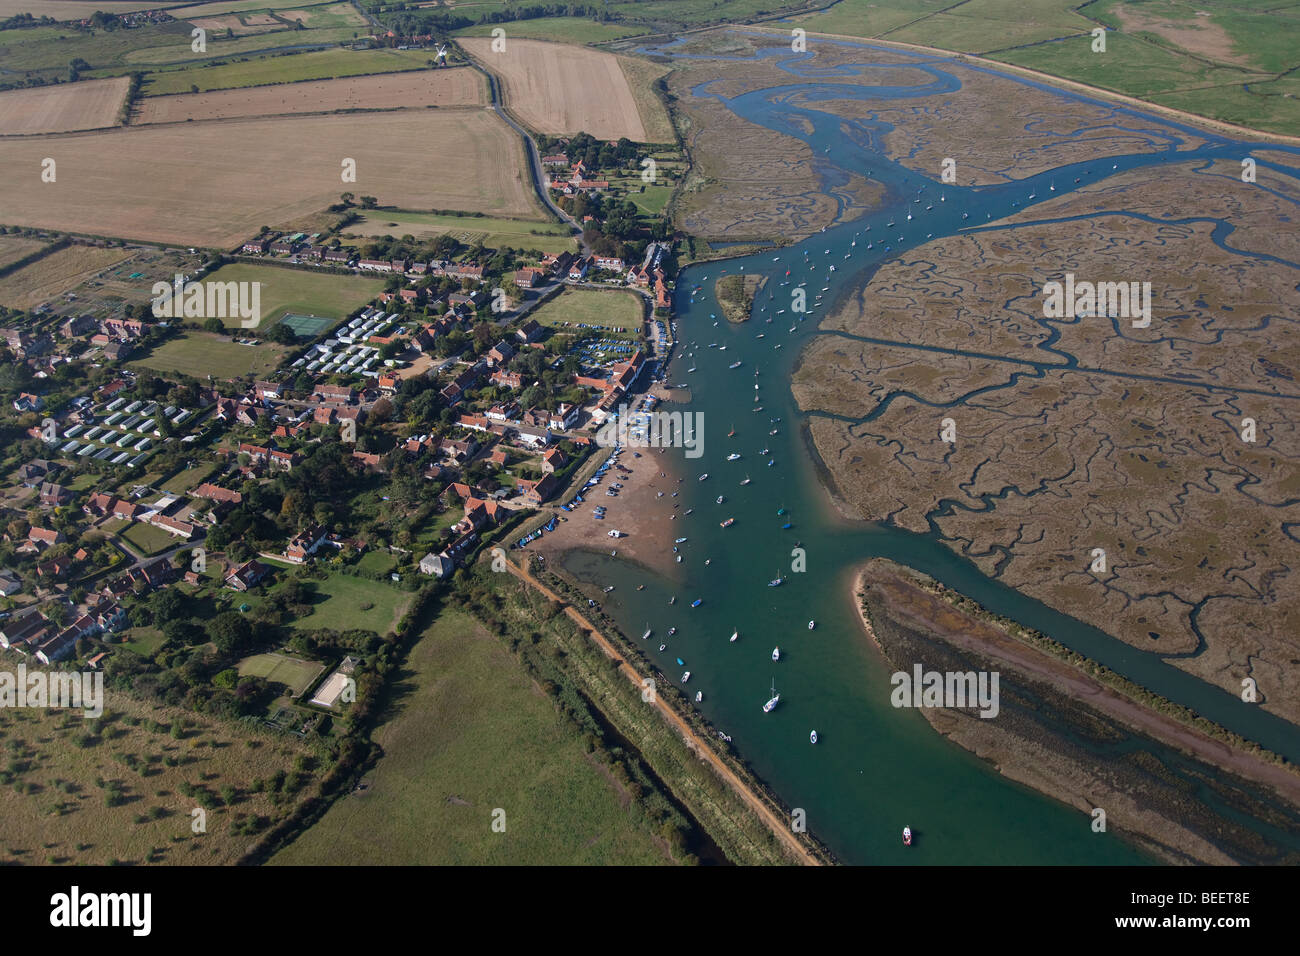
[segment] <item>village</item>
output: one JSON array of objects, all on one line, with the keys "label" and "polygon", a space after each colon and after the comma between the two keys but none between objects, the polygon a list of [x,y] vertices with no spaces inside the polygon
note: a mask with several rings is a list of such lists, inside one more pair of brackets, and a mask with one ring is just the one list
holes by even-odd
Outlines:
[{"label": "village", "polygon": [[[373,581],[378,635],[392,628],[416,589],[451,576],[486,546],[529,539],[554,522],[603,461],[595,432],[654,378],[671,347],[671,244],[651,240],[629,268],[623,257],[586,252],[542,254],[506,265],[494,252],[435,243],[381,258],[319,243],[303,233],[266,233],[182,275],[188,281],[222,281],[222,268],[264,268],[270,289],[280,273],[384,277],[383,291],[341,319],[287,312],[248,330],[153,315],[130,305],[100,317],[80,311],[76,296],[24,315],[7,309],[0,339],[14,368],[3,425],[9,434],[0,491],[5,517],[0,545],[0,651],[47,665],[98,668],[122,680],[157,682],[162,699],[176,701],[221,674],[237,673],[209,686],[229,708],[292,729],[328,727],[319,718],[338,712],[341,667],[357,668],[356,642],[317,639],[315,659],[299,651],[290,659],[310,668],[311,680],[266,684],[259,660],[288,653],[286,620],[305,613],[304,628],[344,625],[353,582]],[[260,376],[197,376],[155,368],[159,346],[217,336],[253,350],[277,343],[282,359]],[[213,645],[194,624],[232,615],[245,618],[240,637]],[[203,679],[173,677],[201,660]],[[197,641],[207,656],[186,650]]]}]

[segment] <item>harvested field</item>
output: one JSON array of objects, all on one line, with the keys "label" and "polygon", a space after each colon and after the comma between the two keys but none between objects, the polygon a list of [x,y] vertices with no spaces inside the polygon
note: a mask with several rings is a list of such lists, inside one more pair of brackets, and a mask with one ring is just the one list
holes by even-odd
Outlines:
[{"label": "harvested field", "polygon": [[35,134],[96,129],[114,126],[131,82],[128,77],[120,77],[0,92],[0,130],[5,134]]},{"label": "harvested field", "polygon": [[504,53],[491,52],[491,39],[463,37],[458,41],[468,52],[501,78],[504,103],[520,121],[538,132],[550,134],[572,134],[584,131],[600,139],[628,138],[642,143],[648,139],[632,90],[618,57],[602,51],[533,40],[509,39]]},{"label": "harvested field", "polygon": [[117,14],[157,8],[158,5],[138,0],[0,0],[0,18],[6,18],[22,13],[31,13],[35,16],[49,16],[62,21],[91,16],[95,11],[103,11]]},{"label": "harvested field", "polygon": [[[0,166],[38,170],[43,156],[58,159],[58,183],[35,189],[27,178],[8,177],[0,185],[0,205],[10,223],[193,245],[232,247],[266,223],[285,222],[325,208],[345,190],[376,197],[381,204],[410,209],[452,208],[514,218],[541,217],[526,179],[522,143],[500,118],[484,110],[452,109],[277,119],[244,119],[192,125],[150,126],[109,131],[0,141]],[[343,184],[339,175],[344,157],[357,161],[357,183]]]},{"label": "harvested field", "polygon": [[266,14],[252,14],[240,15],[231,13],[223,16],[201,17],[191,18],[188,22],[207,31],[214,35],[225,35],[228,29],[234,36],[240,36],[277,30],[287,29],[288,25]]},{"label": "harvested field", "polygon": [[488,99],[482,76],[469,68],[464,68],[321,80],[237,90],[145,98],[139,107],[134,122],[139,125],[182,121],[385,108],[397,102],[416,107],[485,105]]},{"label": "harvested field", "polygon": [[31,309],[79,285],[97,273],[133,255],[133,250],[118,248],[101,248],[73,245],[47,255],[0,280],[0,305],[16,308]]},{"label": "harvested field", "polygon": [[47,244],[44,240],[17,236],[5,235],[0,237],[0,268],[19,260]]}]

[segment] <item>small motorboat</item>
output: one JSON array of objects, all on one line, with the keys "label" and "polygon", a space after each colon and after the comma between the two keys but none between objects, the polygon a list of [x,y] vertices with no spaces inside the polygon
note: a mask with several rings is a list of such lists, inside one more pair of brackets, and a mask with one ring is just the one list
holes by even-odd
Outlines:
[{"label": "small motorboat", "polygon": [[681,681],[684,684],[689,681],[691,674],[689,670],[684,672]]},{"label": "small motorboat", "polygon": [[731,517],[719,523],[724,529],[733,525],[735,521],[735,517]]},{"label": "small motorboat", "polygon": [[615,589],[615,585],[609,585],[604,588],[604,593],[610,593]]},{"label": "small motorboat", "polygon": [[814,728],[810,733],[810,743],[815,745],[818,741],[818,736],[817,732]]},{"label": "small motorboat", "polygon": [[704,473],[700,475],[698,480],[702,482],[708,478],[708,473]]},{"label": "small motorboat", "polygon": [[642,636],[642,640],[645,640],[649,638],[653,632],[651,627],[648,624]]},{"label": "small motorboat", "polygon": [[719,495],[716,500],[716,504],[720,504],[724,503],[724,496],[720,495]]},{"label": "small motorboat", "polygon": [[695,698],[696,703],[702,702],[702,691],[697,691]]},{"label": "small motorboat", "polygon": [[788,523],[783,524],[782,529],[783,530],[787,530],[791,528],[792,528],[792,523],[786,522]]},{"label": "small motorboat", "polygon": [[905,846],[910,846],[912,843],[912,832],[909,827],[905,826],[903,829],[903,842]]},{"label": "small motorboat", "polygon": [[676,598],[675,594],[674,596],[671,596],[669,601],[669,605],[671,605],[675,604]]},{"label": "small motorboat", "polygon": [[815,626],[815,620],[810,620],[808,623],[808,630],[814,630]]},{"label": "small motorboat", "polygon": [[676,632],[676,626],[668,628],[668,636],[673,636]]},{"label": "small motorboat", "polygon": [[734,461],[740,459],[742,455],[733,452],[726,457],[726,461]]},{"label": "small motorboat", "polygon": [[779,661],[780,657],[780,653],[779,646],[773,648],[772,655],[772,661]]},{"label": "small motorboat", "polygon": [[666,644],[662,644],[658,647],[661,652],[665,650],[666,650]]},{"label": "small motorboat", "polygon": [[729,641],[733,643],[737,641],[738,637],[738,629],[733,631],[733,633],[730,638]]},{"label": "small motorboat", "polygon": [[691,603],[691,607],[694,608],[699,607],[702,603],[702,599],[697,599]]},{"label": "small motorboat", "polygon": [[676,662],[678,666],[684,666],[684,662],[680,657],[676,657]]}]

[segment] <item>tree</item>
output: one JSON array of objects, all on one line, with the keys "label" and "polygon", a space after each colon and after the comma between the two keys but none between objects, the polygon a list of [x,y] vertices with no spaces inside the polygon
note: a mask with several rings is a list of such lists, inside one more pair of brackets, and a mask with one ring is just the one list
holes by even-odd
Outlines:
[{"label": "tree", "polygon": [[225,326],[221,319],[216,317],[210,317],[203,322],[203,329],[208,332],[216,334],[221,334],[225,332]]}]

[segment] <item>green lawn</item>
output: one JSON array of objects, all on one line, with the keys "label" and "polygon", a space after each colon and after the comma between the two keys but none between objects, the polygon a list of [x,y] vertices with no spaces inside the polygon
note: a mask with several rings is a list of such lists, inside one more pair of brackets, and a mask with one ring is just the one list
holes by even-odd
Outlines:
[{"label": "green lawn", "polygon": [[125,540],[138,551],[146,555],[153,555],[186,543],[185,539],[175,536],[160,528],[138,521],[133,521],[125,528],[119,532],[119,536]]},{"label": "green lawn", "polygon": [[[378,295],[384,288],[383,280],[240,262],[224,266],[206,277],[203,282],[260,282],[260,326],[266,328],[286,312],[300,313],[340,320]],[[239,328],[241,321],[237,315],[223,320],[227,328]]]},{"label": "green lawn", "polygon": [[[270,861],[281,865],[366,864],[400,865],[545,864],[663,864],[669,860],[610,777],[587,757],[581,738],[558,716],[554,703],[539,690],[501,643],[460,611],[445,610],[415,645],[398,680],[395,709],[374,734],[384,754],[367,778],[367,790],[340,798],[322,818]],[[493,811],[504,810],[505,832],[492,831]]]},{"label": "green lawn", "polygon": [[556,253],[576,250],[577,246],[569,229],[562,225],[500,218],[440,215],[431,213],[380,210],[364,214],[361,219],[343,230],[344,238],[358,238],[376,236],[403,236],[409,234],[421,240],[446,233],[468,246],[479,240],[488,248],[510,247]]},{"label": "green lawn", "polygon": [[310,615],[290,621],[290,626],[304,629],[323,628],[342,630],[357,628],[371,630],[381,636],[394,629],[413,599],[412,593],[398,590],[388,584],[346,575],[336,574],[323,581],[305,581],[305,587],[316,590]]},{"label": "green lawn", "polygon": [[264,678],[270,682],[288,686],[293,697],[300,696],[324,670],[324,666],[318,662],[306,661],[275,653],[262,653],[242,659],[236,667],[240,676],[254,676]]},{"label": "green lawn", "polygon": [[127,639],[123,646],[142,657],[152,657],[164,643],[165,637],[159,629],[150,627],[135,627],[124,632]]},{"label": "green lawn", "polygon": [[141,93],[147,96],[190,92],[192,84],[202,91],[247,87],[307,80],[332,78],[423,69],[429,57],[425,51],[408,51],[388,50],[358,51],[332,49],[246,59],[217,66],[194,66],[147,74]]},{"label": "green lawn", "polygon": [[209,375],[221,379],[231,379],[249,375],[260,377],[277,367],[288,350],[284,347],[264,342],[256,346],[241,345],[224,337],[202,332],[187,331],[152,350],[149,354],[128,363],[131,367],[152,369],[163,374],[180,372],[205,381]]},{"label": "green lawn", "polygon": [[638,294],[618,290],[601,291],[585,289],[566,290],[537,309],[532,315],[539,324],[560,330],[580,333],[600,330],[584,329],[583,325],[617,329],[619,332],[603,332],[608,335],[620,334],[634,336],[641,326],[643,311]]}]

